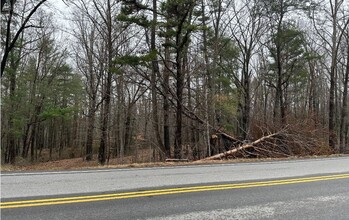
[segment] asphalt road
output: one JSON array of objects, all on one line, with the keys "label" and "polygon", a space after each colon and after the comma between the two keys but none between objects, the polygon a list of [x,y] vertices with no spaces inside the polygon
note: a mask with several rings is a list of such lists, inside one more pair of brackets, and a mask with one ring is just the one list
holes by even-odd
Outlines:
[{"label": "asphalt road", "polygon": [[334,158],[253,163],[195,166],[163,168],[119,169],[80,171],[16,173],[1,173],[1,219],[155,219],[349,219],[349,157]]}]

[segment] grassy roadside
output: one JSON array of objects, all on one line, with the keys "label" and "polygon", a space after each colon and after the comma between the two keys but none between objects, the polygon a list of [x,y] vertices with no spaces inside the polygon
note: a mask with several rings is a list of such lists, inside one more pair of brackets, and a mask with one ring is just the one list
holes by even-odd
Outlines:
[{"label": "grassy roadside", "polygon": [[349,155],[337,154],[334,155],[298,157],[278,158],[245,159],[240,158],[225,160],[203,161],[177,162],[160,162],[138,163],[133,163],[121,164],[120,161],[113,159],[107,164],[103,166],[99,165],[97,161],[85,161],[80,158],[59,160],[55,161],[45,162],[33,164],[17,165],[1,165],[1,172],[14,171],[37,171],[70,170],[93,169],[118,168],[133,168],[156,167],[178,166],[193,165],[216,164],[238,163],[257,162],[278,161],[293,160],[300,159],[323,158],[327,158],[348,156]]}]

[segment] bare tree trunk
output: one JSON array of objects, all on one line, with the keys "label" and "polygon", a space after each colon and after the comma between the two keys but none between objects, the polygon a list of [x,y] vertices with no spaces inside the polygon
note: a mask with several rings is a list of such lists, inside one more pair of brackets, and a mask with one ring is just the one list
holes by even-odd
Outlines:
[{"label": "bare tree trunk", "polygon": [[338,4],[338,0],[334,0],[334,5],[332,9],[332,44],[331,57],[330,78],[329,103],[329,109],[328,116],[329,124],[328,122],[329,136],[329,145],[334,151],[336,147],[336,142],[335,121],[335,91],[336,77],[335,77],[337,69],[337,36],[337,20]]},{"label": "bare tree trunk", "polygon": [[31,128],[31,124],[27,124],[26,127],[23,137],[23,143],[22,152],[22,156],[23,158],[27,158],[29,150],[28,141],[29,143]]},{"label": "bare tree trunk", "polygon": [[[170,86],[169,82],[170,70],[166,68],[170,68],[169,62],[170,58],[170,51],[168,46],[167,45],[165,48],[165,67],[163,75],[164,79],[163,90],[164,95],[163,98],[163,106],[164,128],[163,126],[164,132],[164,146],[167,158],[171,158],[170,143],[170,126],[169,128],[170,122],[170,113],[169,94],[170,96],[169,90],[169,86]],[[168,37],[167,39],[166,37],[166,44],[168,45],[169,41]]]},{"label": "bare tree trunk", "polygon": [[[280,108],[275,110],[278,111],[279,111],[277,119],[277,120],[281,119],[280,120],[282,126],[286,125],[286,119],[284,101],[283,86],[282,88],[283,82],[283,67],[281,53],[281,40],[279,36],[277,38],[276,52],[277,54],[277,80],[276,91],[276,95],[275,100],[276,98],[275,108]],[[281,31],[281,20],[278,29],[278,33],[282,32]]]},{"label": "bare tree trunk", "polygon": [[250,115],[250,98],[250,79],[248,65],[250,64],[248,63],[245,65],[247,66],[245,71],[244,72],[244,79],[243,83],[244,93],[244,103],[242,117],[242,128],[243,134],[242,138],[245,139],[247,138],[249,133]]},{"label": "bare tree trunk", "polygon": [[110,103],[111,85],[111,73],[108,72],[105,87],[104,96],[103,109],[101,117],[101,137],[98,156],[98,160],[103,166],[106,160],[106,150],[108,143],[108,131],[110,107]]},{"label": "bare tree trunk", "polygon": [[[10,109],[11,111],[8,118],[8,131],[9,129],[8,138],[8,159],[4,161],[7,163],[15,164],[16,154],[15,137],[13,129],[14,129],[14,122],[13,124],[14,116],[14,103],[16,84],[16,72],[14,69],[10,74],[9,79],[10,77],[10,91],[9,95],[11,104],[10,105]],[[7,60],[12,48],[11,47],[10,37],[11,35],[11,25],[14,7],[14,3],[12,0],[10,3],[10,12],[9,17],[7,22],[6,37],[4,52],[3,58],[1,64],[1,76],[2,76],[5,70]]]},{"label": "bare tree trunk", "polygon": [[308,114],[309,116],[315,113],[317,116],[316,100],[315,102],[316,96],[316,91],[315,85],[316,87],[315,66],[313,62],[309,60],[308,62],[309,70],[309,80],[308,103]]},{"label": "bare tree trunk", "polygon": [[183,120],[182,116],[183,112],[183,95],[184,81],[184,77],[182,71],[182,64],[180,59],[180,55],[181,54],[177,53],[176,68],[177,68],[176,73],[176,99],[177,97],[176,106],[176,122],[175,141],[174,158],[179,159],[181,158],[182,140],[182,124]]},{"label": "bare tree trunk", "polygon": [[336,145],[335,123],[335,73],[336,69],[334,65],[336,65],[335,61],[333,61],[331,65],[330,77],[330,81],[329,108],[328,116],[329,118],[329,122],[328,126],[329,132],[329,146],[333,149],[335,149]]},{"label": "bare tree trunk", "polygon": [[106,159],[106,149],[108,145],[108,137],[109,123],[110,107],[112,84],[112,78],[113,56],[112,32],[112,17],[111,4],[109,0],[107,2],[106,22],[107,30],[107,42],[106,46],[107,52],[107,63],[108,61],[106,73],[107,75],[105,81],[104,88],[103,93],[104,91],[103,98],[103,109],[101,117],[101,139],[99,149],[98,160],[100,164],[104,165]]},{"label": "bare tree trunk", "polygon": [[345,147],[345,137],[346,135],[345,130],[345,126],[348,122],[347,114],[348,100],[349,72],[349,35],[347,38],[347,59],[346,70],[344,78],[344,88],[342,100],[341,118],[340,123],[340,153],[344,153]]},{"label": "bare tree trunk", "polygon": [[37,124],[34,124],[32,130],[33,128],[30,142],[31,150],[31,161],[32,163],[35,159],[34,155],[35,157],[35,154],[34,154],[36,147],[36,136],[37,128]]},{"label": "bare tree trunk", "polygon": [[91,101],[89,109],[88,119],[87,124],[86,149],[86,160],[89,161],[93,159],[93,142],[94,134],[95,118],[96,100],[97,99],[93,98],[89,101]]},{"label": "bare tree trunk", "polygon": [[128,150],[131,140],[133,131],[132,133],[132,129],[133,128],[132,121],[132,105],[133,104],[129,103],[129,107],[126,109],[128,109],[126,114],[125,125],[124,143],[124,150],[127,154]]},{"label": "bare tree trunk", "polygon": [[119,158],[123,158],[125,153],[125,120],[126,116],[125,113],[125,105],[124,86],[125,88],[124,81],[124,77],[123,72],[118,78],[118,86],[117,91],[118,89],[117,112],[117,141],[119,148],[119,152],[118,156]]},{"label": "bare tree trunk", "polygon": [[[164,145],[163,145],[160,134],[159,125],[158,105],[157,104],[157,87],[156,85],[157,77],[159,74],[159,65],[156,57],[152,62],[152,68],[151,83],[152,105],[153,126],[157,143],[162,152],[160,152],[160,158],[165,152]],[[157,5],[156,0],[153,0],[153,23],[151,27],[151,47],[151,51],[149,52],[153,53],[156,49],[156,34],[157,12]]]},{"label": "bare tree trunk", "polygon": [[[210,132],[209,125],[209,124],[213,122],[210,120],[210,115],[212,115],[212,106],[209,105],[210,102],[210,105],[213,100],[212,99],[212,95],[209,95],[210,91],[209,91],[212,86],[212,77],[210,69],[208,53],[207,42],[208,42],[207,37],[207,31],[204,27],[203,32],[203,49],[205,64],[206,72],[205,70],[206,75],[205,98],[205,119],[207,120],[205,128],[206,151],[206,156],[211,156]],[[206,27],[205,11],[206,13],[205,6],[205,2],[202,0],[201,5],[202,14],[204,18],[202,20],[202,26]]]},{"label": "bare tree trunk", "polygon": [[[13,129],[14,129],[14,125],[13,121],[14,119],[13,114],[15,113],[11,112],[9,115],[8,120],[8,127],[9,131],[8,136],[8,145],[9,143],[8,150],[9,148],[8,157],[8,161],[5,161],[5,162],[13,164],[15,163],[16,153],[16,149],[14,132]],[[10,97],[11,103],[10,108],[12,112],[15,108],[14,107],[14,102],[16,83],[16,77],[14,72],[10,74]]]},{"label": "bare tree trunk", "polygon": [[49,159],[51,162],[52,158],[53,149],[55,146],[55,128],[54,124],[51,119],[50,124],[49,134],[48,136],[50,141],[49,142]]},{"label": "bare tree trunk", "polygon": [[[189,122],[188,123],[188,130],[187,132],[188,136],[188,140],[190,143],[191,150],[192,149],[194,149],[196,144],[195,139],[195,132],[194,123],[192,119],[188,118]],[[191,84],[192,78],[188,72],[187,77],[187,82],[188,100],[188,109],[193,112],[194,112],[192,101],[192,91]]]}]

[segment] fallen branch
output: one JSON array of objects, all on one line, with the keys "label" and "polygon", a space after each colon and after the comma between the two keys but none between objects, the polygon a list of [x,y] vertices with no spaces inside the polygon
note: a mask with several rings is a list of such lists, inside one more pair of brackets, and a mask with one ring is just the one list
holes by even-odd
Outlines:
[{"label": "fallen branch", "polygon": [[178,159],[168,158],[164,161],[167,162],[189,162],[189,159]]},{"label": "fallen branch", "polygon": [[226,156],[230,156],[242,150],[243,150],[254,147],[255,145],[259,144],[259,143],[278,135],[281,132],[276,132],[278,133],[274,133],[267,136],[265,136],[251,143],[245,144],[243,145],[228,151],[218,154],[202,159],[201,161],[212,160],[220,159],[226,157]]}]

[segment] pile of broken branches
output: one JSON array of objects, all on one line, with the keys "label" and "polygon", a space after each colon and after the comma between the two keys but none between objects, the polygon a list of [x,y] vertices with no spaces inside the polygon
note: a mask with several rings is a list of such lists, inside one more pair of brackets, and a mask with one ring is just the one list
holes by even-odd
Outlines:
[{"label": "pile of broken branches", "polygon": [[245,142],[241,141],[241,144],[230,150],[202,159],[203,160],[216,160],[230,158],[244,158],[248,157],[259,158],[277,158],[295,156],[304,156],[317,155],[330,154],[331,151],[324,143],[313,137],[295,130],[285,128],[285,129],[274,133],[270,133],[254,141],[250,142]]}]

